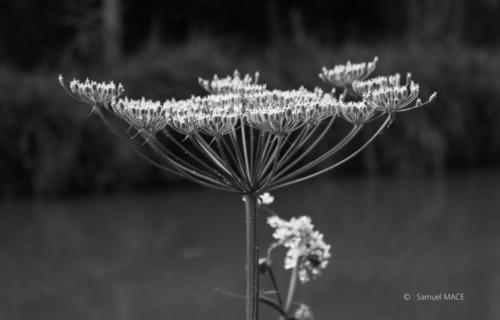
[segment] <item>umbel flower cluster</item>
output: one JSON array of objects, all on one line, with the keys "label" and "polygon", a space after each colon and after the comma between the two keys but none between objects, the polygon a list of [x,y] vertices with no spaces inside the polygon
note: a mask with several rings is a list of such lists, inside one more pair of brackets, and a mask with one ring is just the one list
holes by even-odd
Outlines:
[{"label": "umbel flower cluster", "polygon": [[[130,128],[118,134],[142,137],[144,147],[129,143],[149,162],[167,171],[208,187],[245,194],[258,193],[292,184],[316,176],[345,162],[358,153],[392,122],[396,113],[419,107],[434,99],[435,93],[424,103],[418,97],[420,92],[419,85],[408,76],[403,84],[399,74],[365,80],[375,69],[377,57],[372,62],[366,63],[338,65],[331,69],[324,68],[319,76],[323,80],[344,90],[340,96],[335,95],[335,89],[328,93],[320,89],[269,90],[265,84],[258,83],[259,74],[242,76],[236,71],[233,75],[222,78],[215,76],[210,80],[199,79],[199,83],[209,94],[201,97],[195,96],[182,100],[168,99],[162,102],[144,98],[136,100],[122,96],[125,88],[120,84],[72,80],[67,90],[70,95],[91,107],[108,125],[112,123],[109,118],[114,116],[124,121]],[[319,170],[313,171],[347,145],[365,124],[385,115],[386,119],[367,142],[347,157]],[[331,134],[331,128],[336,118],[341,118],[353,125],[351,131],[330,149],[304,164],[302,160],[311,153],[324,137]],[[65,87],[62,76],[59,83]],[[356,97],[348,101],[347,96]]]},{"label": "umbel flower cluster", "polygon": [[325,243],[323,239],[323,235],[319,231],[315,230],[310,217],[304,216],[297,218],[292,218],[288,222],[275,215],[267,219],[268,224],[274,229],[273,237],[277,240],[271,247],[271,249],[280,246],[287,248],[287,251],[284,264],[285,269],[292,269],[297,268],[297,274],[300,281],[304,283],[321,275],[321,271],[326,268],[328,264],[328,260],[331,256],[330,251],[331,246]]}]

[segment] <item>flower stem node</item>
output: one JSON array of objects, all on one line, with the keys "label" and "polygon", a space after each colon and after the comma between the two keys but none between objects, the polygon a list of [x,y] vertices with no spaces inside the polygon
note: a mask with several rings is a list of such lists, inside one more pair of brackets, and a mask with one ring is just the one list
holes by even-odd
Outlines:
[{"label": "flower stem node", "polygon": [[265,274],[267,273],[270,266],[270,265],[267,259],[265,258],[260,258],[259,261],[259,273],[261,274]]}]

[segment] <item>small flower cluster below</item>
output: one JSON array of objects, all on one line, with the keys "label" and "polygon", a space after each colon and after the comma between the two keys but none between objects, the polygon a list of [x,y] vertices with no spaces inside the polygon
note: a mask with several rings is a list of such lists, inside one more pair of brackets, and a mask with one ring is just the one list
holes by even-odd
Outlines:
[{"label": "small flower cluster below", "polygon": [[303,283],[308,282],[311,278],[315,278],[320,275],[322,270],[328,265],[328,261],[331,256],[330,251],[331,246],[324,242],[323,235],[319,231],[315,231],[310,217],[304,216],[286,221],[275,215],[268,218],[267,222],[271,227],[275,229],[273,236],[277,241],[275,245],[281,245],[288,249],[286,256],[284,265],[285,269],[290,269],[297,268],[299,280]]}]

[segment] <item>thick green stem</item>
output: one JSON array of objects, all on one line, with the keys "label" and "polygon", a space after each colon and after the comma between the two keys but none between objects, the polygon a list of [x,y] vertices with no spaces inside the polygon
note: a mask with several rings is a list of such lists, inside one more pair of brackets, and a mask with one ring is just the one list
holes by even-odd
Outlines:
[{"label": "thick green stem", "polygon": [[257,206],[258,195],[254,194],[249,194],[244,196],[246,216],[246,320],[258,320],[259,291],[259,271],[258,260],[259,256]]}]

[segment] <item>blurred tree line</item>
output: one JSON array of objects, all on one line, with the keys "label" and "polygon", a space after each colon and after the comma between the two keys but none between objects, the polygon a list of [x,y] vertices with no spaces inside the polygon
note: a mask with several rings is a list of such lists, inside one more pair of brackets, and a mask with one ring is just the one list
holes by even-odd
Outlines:
[{"label": "blurred tree line", "polygon": [[56,195],[156,187],[181,183],[173,177],[161,175],[145,164],[99,122],[84,116],[89,111],[66,96],[57,83],[57,74],[123,82],[130,97],[146,96],[159,99],[170,97],[182,98],[203,92],[197,85],[197,76],[226,75],[237,68],[244,72],[259,70],[270,87],[284,88],[324,86],[316,76],[322,65],[332,66],[347,60],[362,61],[377,55],[381,58],[376,74],[413,71],[415,79],[422,83],[424,95],[438,90],[438,100],[427,108],[402,117],[369,149],[338,172],[422,174],[475,169],[498,168],[500,156],[499,72],[500,0],[323,1],[242,1],[173,0],[158,2],[150,0],[134,1],[115,0],[49,1],[18,0],[0,2],[0,148],[4,150],[0,160],[0,195]]},{"label": "blurred tree line", "polygon": [[160,39],[169,43],[183,41],[191,35],[199,33],[238,38],[243,37],[253,45],[263,45],[292,38],[298,40],[306,34],[321,42],[336,43],[359,41],[370,43],[389,40],[442,41],[459,41],[466,44],[491,47],[498,45],[500,32],[500,0],[410,0],[406,1],[388,0],[371,1],[273,0],[236,1],[230,0],[180,0],[158,1],[151,0],[131,1],[116,0],[48,1],[19,0],[3,2],[0,6],[0,59],[21,68],[35,68],[41,65],[59,65],[66,62],[101,60],[103,56],[110,58],[110,49],[116,52],[136,52],[152,41]]}]

